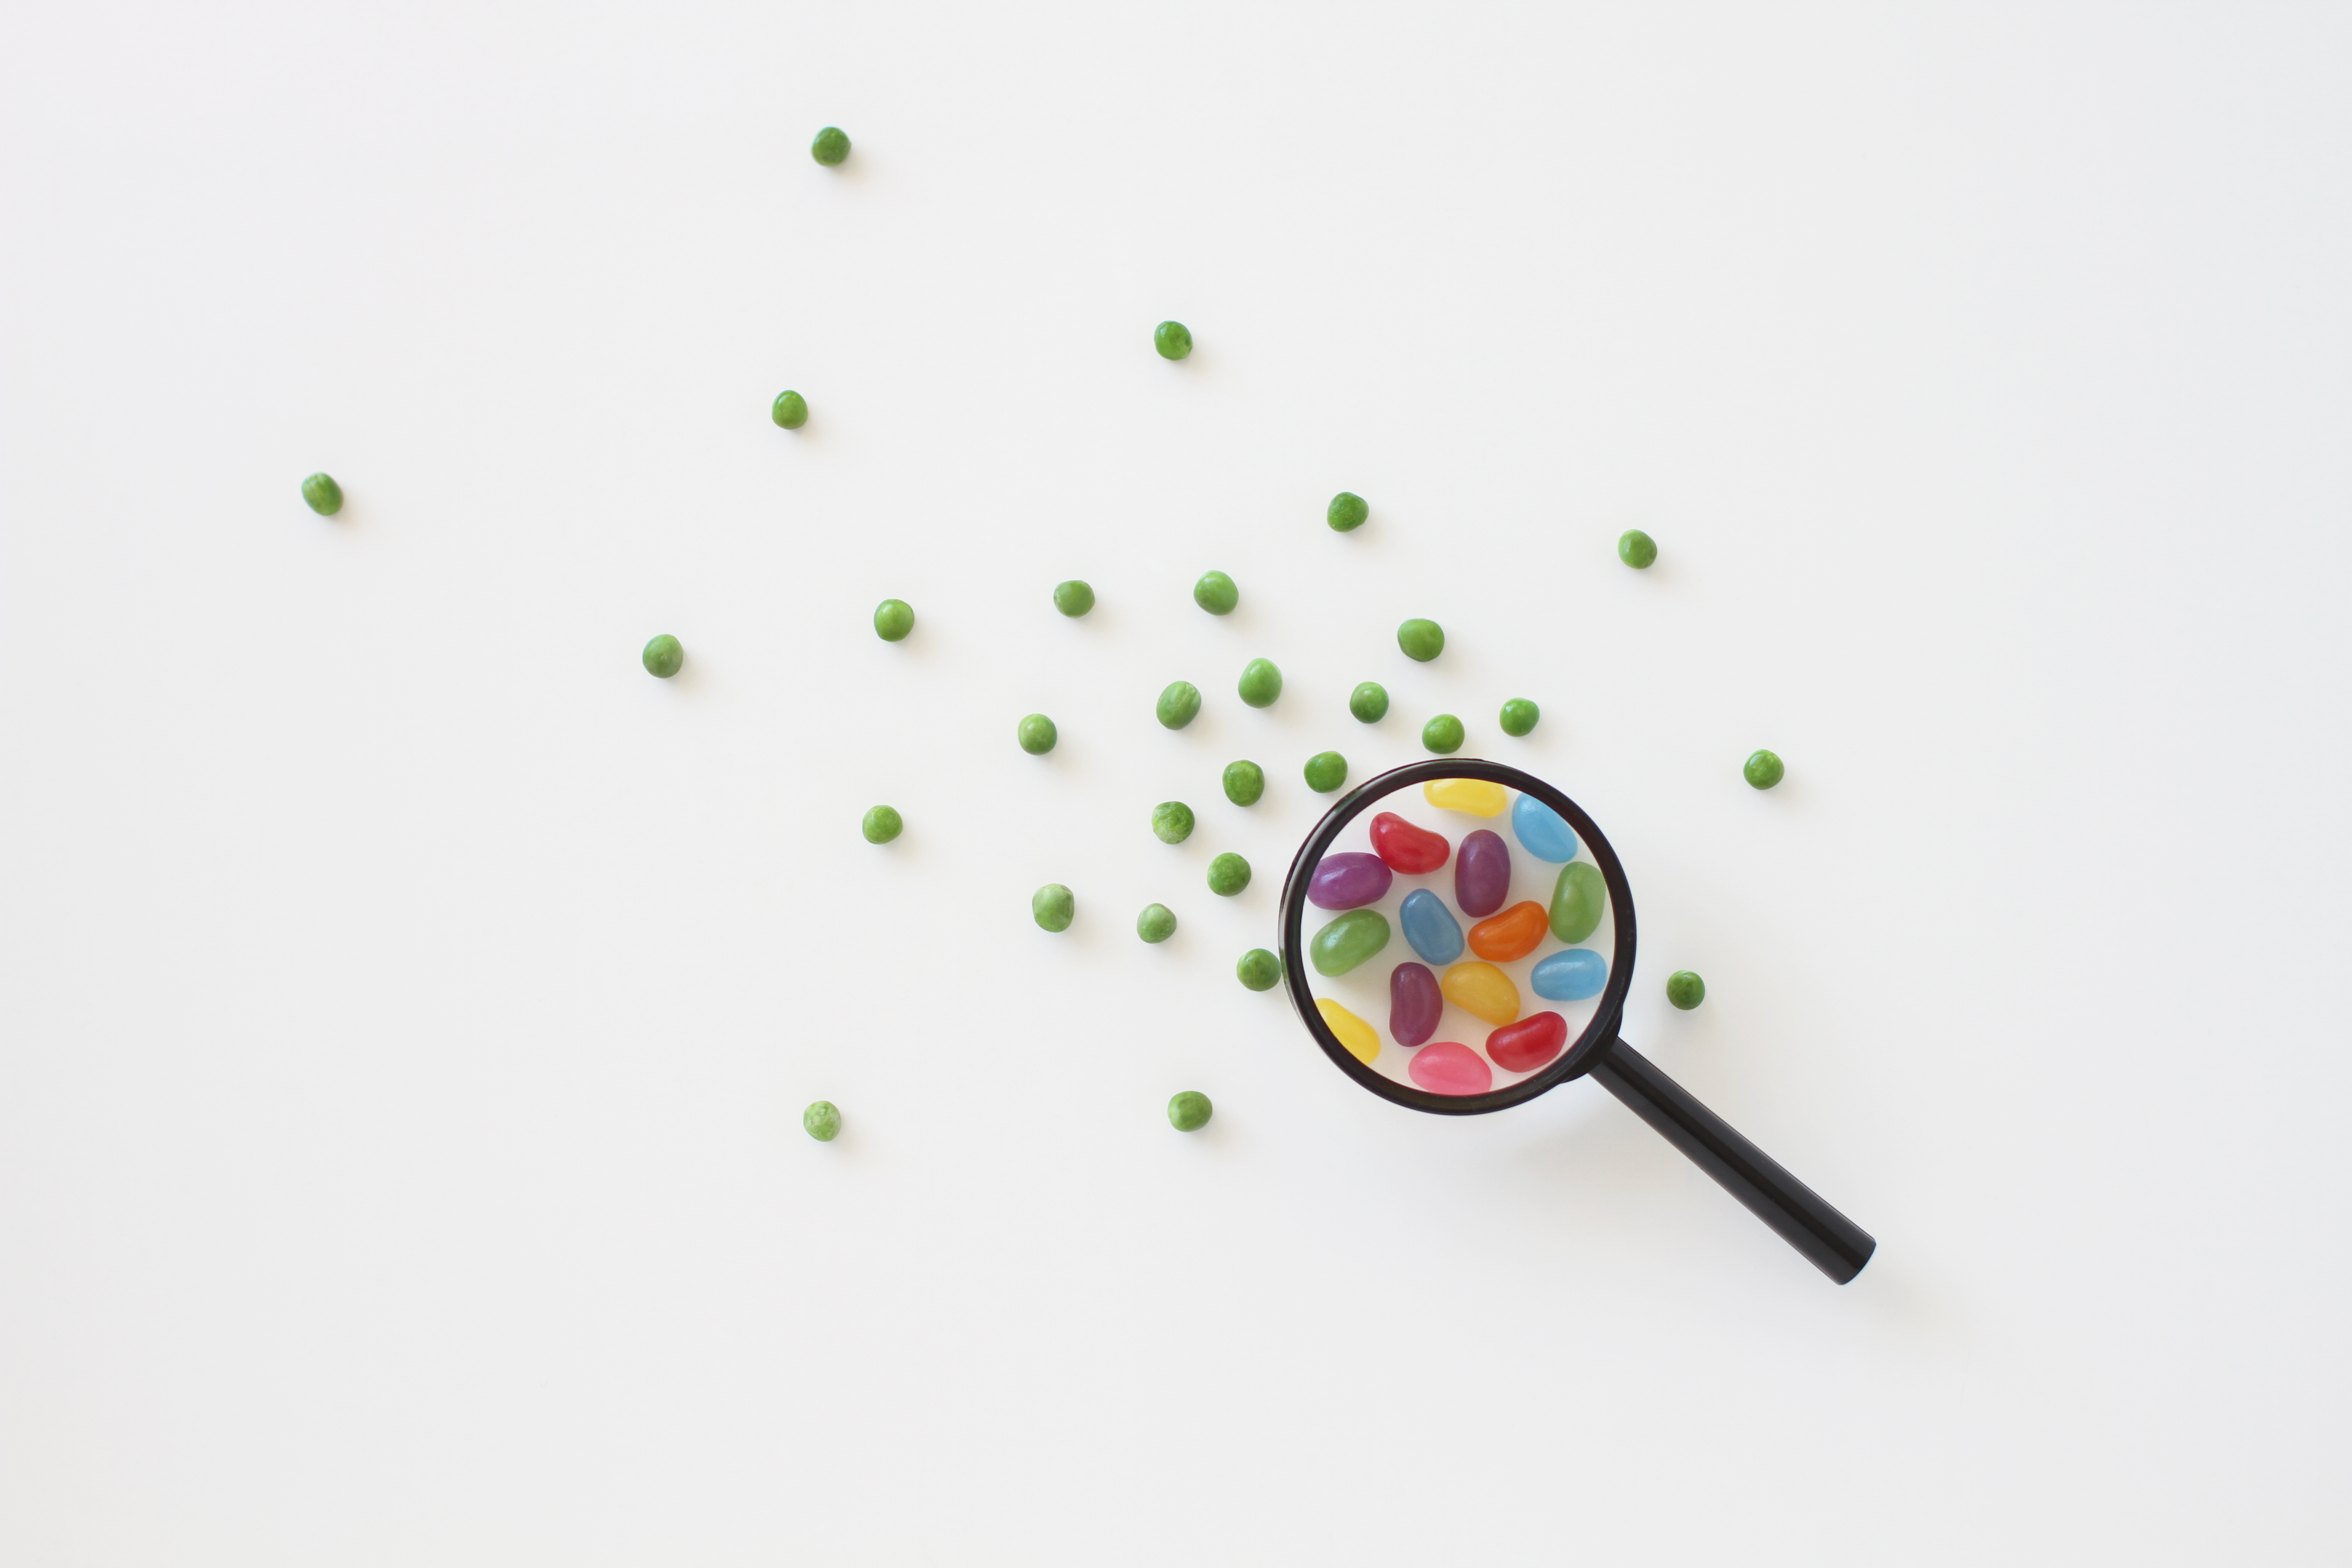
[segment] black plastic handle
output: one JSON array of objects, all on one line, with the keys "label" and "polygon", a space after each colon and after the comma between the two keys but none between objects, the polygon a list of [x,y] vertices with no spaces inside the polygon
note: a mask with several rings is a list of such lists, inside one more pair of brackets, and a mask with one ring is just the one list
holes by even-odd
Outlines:
[{"label": "black plastic handle", "polygon": [[1596,1058],[1588,1072],[1838,1284],[1850,1282],[1875,1251],[1875,1240],[1750,1142],[1621,1038],[1615,1038]]}]

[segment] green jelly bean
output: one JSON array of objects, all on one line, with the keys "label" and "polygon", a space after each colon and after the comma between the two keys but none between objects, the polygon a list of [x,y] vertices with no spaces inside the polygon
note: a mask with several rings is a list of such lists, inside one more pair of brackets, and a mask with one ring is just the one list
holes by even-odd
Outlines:
[{"label": "green jelly bean", "polygon": [[1195,815],[1186,804],[1171,800],[1156,805],[1151,815],[1151,830],[1164,843],[1171,845],[1181,843],[1190,837],[1195,826]]},{"label": "green jelly bean", "polygon": [[833,167],[840,165],[847,157],[851,149],[850,138],[838,128],[828,126],[821,130],[813,141],[811,151],[813,158],[823,166]]},{"label": "green jelly bean", "polygon": [[1743,775],[1750,785],[1759,790],[1769,790],[1781,782],[1785,774],[1785,767],[1780,758],[1770,750],[1759,750],[1748,758],[1743,767]]},{"label": "green jelly bean", "polygon": [[1549,925],[1553,935],[1563,943],[1575,944],[1586,941],[1598,928],[1605,904],[1605,884],[1598,868],[1588,862],[1576,861],[1564,866],[1556,883],[1549,908]]},{"label": "green jelly bean", "polygon": [[1248,886],[1251,879],[1251,868],[1245,858],[1237,853],[1224,852],[1213,858],[1207,871],[1207,883],[1212,892],[1223,898],[1237,895]]},{"label": "green jelly bean", "polygon": [[1263,658],[1252,660],[1244,668],[1238,684],[1238,694],[1246,705],[1258,709],[1268,708],[1277,700],[1282,691],[1283,679],[1277,667]]},{"label": "green jelly bean", "polygon": [[310,476],[301,482],[300,489],[304,500],[316,514],[331,517],[340,510],[343,503],[343,495],[339,484],[332,477],[322,471]]},{"label": "green jelly bean", "polygon": [[1397,633],[1400,648],[1411,658],[1418,662],[1430,662],[1441,654],[1444,645],[1444,634],[1436,622],[1414,617],[1402,623]]},{"label": "green jelly bean", "polygon": [[1223,572],[1212,570],[1203,574],[1194,586],[1193,596],[1197,605],[1208,613],[1222,616],[1231,613],[1238,605],[1238,589],[1231,577]]},{"label": "green jelly bean", "polygon": [[1244,987],[1254,992],[1264,992],[1279,984],[1282,976],[1282,965],[1276,954],[1265,949],[1253,949],[1242,955],[1236,965],[1236,976]]},{"label": "green jelly bean", "polygon": [[1234,805],[1244,806],[1253,805],[1263,796],[1265,785],[1265,773],[1257,763],[1244,760],[1227,764],[1223,775],[1223,785],[1225,795]]},{"label": "green jelly bean", "polygon": [[1690,1010],[1699,1005],[1705,998],[1706,985],[1701,976],[1695,972],[1685,970],[1671,973],[1666,983],[1666,994],[1671,1005],[1679,1010]]},{"label": "green jelly bean", "polygon": [[1146,943],[1157,944],[1167,940],[1177,929],[1177,918],[1164,905],[1154,903],[1146,907],[1138,917],[1137,931],[1139,937]]},{"label": "green jelly bean", "polygon": [[804,1110],[803,1120],[803,1128],[810,1136],[821,1142],[831,1142],[838,1135],[841,1126],[841,1115],[836,1106],[827,1100],[819,1100],[810,1104]]},{"label": "green jelly bean", "polygon": [[862,832],[867,842],[878,845],[891,842],[900,836],[904,825],[901,814],[895,808],[887,805],[877,805],[866,812],[862,824]]},{"label": "green jelly bean", "polygon": [[1458,717],[1449,714],[1440,714],[1424,724],[1422,738],[1425,749],[1434,753],[1450,754],[1459,750],[1465,739],[1465,729]]},{"label": "green jelly bean", "polygon": [[1369,519],[1369,504],[1360,497],[1350,492],[1342,491],[1333,497],[1327,510],[1327,522],[1331,529],[1338,531],[1349,531],[1359,527]]},{"label": "green jelly bean", "polygon": [[1031,755],[1042,755],[1052,752],[1057,743],[1058,734],[1056,726],[1048,716],[1034,713],[1024,718],[1017,726],[1016,737],[1021,749]]},{"label": "green jelly bean", "polygon": [[1040,888],[1033,896],[1033,914],[1038,926],[1050,932],[1059,932],[1066,930],[1074,920],[1075,901],[1072,890],[1064,884],[1048,884]]},{"label": "green jelly bean", "polygon": [[1171,361],[1181,361],[1192,352],[1192,336],[1182,323],[1172,321],[1164,321],[1154,329],[1154,347],[1162,358]]},{"label": "green jelly bean", "polygon": [[1506,701],[1500,710],[1499,723],[1505,733],[1515,738],[1527,736],[1537,726],[1539,717],[1539,709],[1534,701],[1524,699],[1514,699]]},{"label": "green jelly bean", "polygon": [[649,673],[665,679],[674,677],[683,666],[683,650],[678,639],[667,633],[653,637],[645,647],[641,657],[644,667]]},{"label": "green jelly bean", "polygon": [[1057,584],[1052,593],[1055,607],[1064,616],[1075,618],[1086,616],[1095,606],[1096,595],[1090,585],[1082,580],[1069,580]]},{"label": "green jelly bean", "polygon": [[902,600],[886,599],[877,608],[874,615],[874,626],[877,635],[884,640],[893,642],[902,640],[909,635],[914,626],[915,617],[910,606]]},{"label": "green jelly bean", "polygon": [[1304,776],[1310,790],[1319,794],[1328,794],[1339,789],[1347,778],[1348,767],[1345,758],[1335,751],[1326,751],[1308,759],[1304,767]]},{"label": "green jelly bean", "polygon": [[1627,530],[1620,538],[1617,548],[1621,559],[1625,564],[1637,570],[1645,570],[1654,563],[1657,556],[1657,547],[1651,536],[1638,529]]},{"label": "green jelly bean", "polygon": [[1389,695],[1381,684],[1368,681],[1359,685],[1350,695],[1348,707],[1352,716],[1361,722],[1369,724],[1378,722],[1385,716],[1390,705]]},{"label": "green jelly bean", "polygon": [[1201,710],[1202,699],[1199,690],[1189,682],[1179,680],[1170,684],[1160,696],[1156,709],[1158,720],[1165,727],[1171,730],[1181,730],[1192,722]]},{"label": "green jelly bean", "polygon": [[808,405],[804,397],[796,391],[787,390],[777,395],[772,407],[772,416],[775,425],[785,429],[797,429],[805,425],[808,415]]},{"label": "green jelly bean", "polygon": [[1381,952],[1390,941],[1391,926],[1386,918],[1372,909],[1357,909],[1339,915],[1321,928],[1309,942],[1309,958],[1318,973],[1327,977],[1336,977],[1349,973]]},{"label": "green jelly bean", "polygon": [[1192,1132],[1206,1125],[1213,1114],[1213,1105],[1207,1096],[1190,1090],[1178,1093],[1168,1103],[1168,1117],[1171,1125],[1180,1131]]}]

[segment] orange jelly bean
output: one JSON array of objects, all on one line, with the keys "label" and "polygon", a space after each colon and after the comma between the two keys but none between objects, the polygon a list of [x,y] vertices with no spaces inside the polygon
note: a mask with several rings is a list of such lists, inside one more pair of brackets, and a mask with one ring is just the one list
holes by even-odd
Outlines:
[{"label": "orange jelly bean", "polygon": [[1531,953],[1549,932],[1549,913],[1544,904],[1526,900],[1473,926],[1468,932],[1468,947],[1478,958],[1499,963],[1512,963]]}]

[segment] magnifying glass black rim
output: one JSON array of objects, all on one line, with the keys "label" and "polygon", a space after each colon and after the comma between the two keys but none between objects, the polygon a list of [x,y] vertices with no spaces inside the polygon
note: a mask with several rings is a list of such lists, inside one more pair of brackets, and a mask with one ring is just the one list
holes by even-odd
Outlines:
[{"label": "magnifying glass black rim", "polygon": [[[1494,1112],[1523,1102],[1585,1072],[1616,1036],[1633,967],[1636,927],[1630,888],[1619,858],[1589,815],[1560,791],[1521,770],[1477,759],[1447,758],[1411,763],[1375,776],[1339,798],[1310,833],[1292,863],[1286,881],[1280,915],[1286,989],[1301,1022],[1334,1063],[1362,1087],[1398,1104],[1431,1113],[1462,1115]],[[1389,1077],[1359,1059],[1341,1044],[1318,1010],[1307,980],[1303,926],[1312,873],[1342,830],[1368,806],[1412,784],[1446,779],[1479,779],[1502,784],[1533,796],[1560,815],[1577,833],[1604,878],[1613,916],[1614,945],[1608,979],[1593,1018],[1575,1042],[1542,1071],[1506,1089],[1472,1096],[1438,1095]]]}]

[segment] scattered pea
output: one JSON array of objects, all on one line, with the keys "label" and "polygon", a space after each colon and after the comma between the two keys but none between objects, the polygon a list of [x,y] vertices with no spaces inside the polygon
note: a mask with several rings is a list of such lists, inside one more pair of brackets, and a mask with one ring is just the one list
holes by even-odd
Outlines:
[{"label": "scattered pea", "polygon": [[1424,725],[1422,734],[1423,742],[1426,750],[1438,754],[1450,754],[1459,750],[1465,739],[1465,729],[1458,717],[1449,714],[1442,714],[1433,718]]},{"label": "scattered pea", "polygon": [[646,645],[642,654],[643,666],[649,673],[665,679],[674,677],[682,667],[683,650],[678,639],[667,633],[654,637]]},{"label": "scattered pea", "polygon": [[1398,644],[1407,657],[1418,662],[1430,662],[1441,654],[1444,645],[1444,634],[1437,623],[1426,619],[1415,618],[1404,621],[1398,629]]},{"label": "scattered pea", "polygon": [[1261,948],[1250,950],[1240,958],[1236,965],[1236,976],[1244,987],[1254,992],[1265,992],[1280,983],[1282,972],[1280,960],[1275,952]]},{"label": "scattered pea", "polygon": [[1190,837],[1195,826],[1195,815],[1188,805],[1176,800],[1160,803],[1151,813],[1151,830],[1161,842],[1171,845],[1181,843]]},{"label": "scattered pea", "polygon": [[1263,795],[1265,785],[1264,771],[1257,763],[1244,760],[1227,764],[1223,775],[1223,787],[1227,799],[1236,805],[1246,806],[1255,805]]},{"label": "scattered pea", "polygon": [[1768,790],[1777,785],[1785,776],[1785,767],[1781,759],[1770,750],[1759,750],[1748,758],[1743,767],[1744,777],[1750,785],[1759,790]]},{"label": "scattered pea", "polygon": [[1193,596],[1197,605],[1209,613],[1221,616],[1231,613],[1238,605],[1238,589],[1231,577],[1223,572],[1213,570],[1203,574],[1194,586]]},{"label": "scattered pea", "polygon": [[914,626],[915,617],[910,606],[903,601],[895,598],[883,601],[874,613],[874,627],[883,640],[893,642],[902,640],[909,635]]},{"label": "scattered pea", "polygon": [[1086,616],[1095,605],[1095,595],[1090,585],[1082,580],[1069,580],[1057,584],[1052,594],[1055,608],[1064,616],[1075,618]]},{"label": "scattered pea", "polygon": [[1156,711],[1159,721],[1169,730],[1181,730],[1198,715],[1202,703],[1201,693],[1189,682],[1178,680],[1164,689],[1158,700]]},{"label": "scattered pea", "polygon": [[314,512],[322,516],[332,516],[340,510],[343,503],[343,496],[339,484],[332,477],[322,471],[310,476],[302,481],[300,489],[304,500]]},{"label": "scattered pea", "polygon": [[1347,777],[1348,765],[1344,757],[1335,751],[1328,751],[1309,758],[1304,768],[1305,779],[1310,790],[1319,794],[1332,793],[1340,788]]},{"label": "scattered pea", "polygon": [[1666,994],[1670,1004],[1677,1009],[1689,1010],[1697,1007],[1705,998],[1706,987],[1702,977],[1695,972],[1685,970],[1671,973],[1666,983]]},{"label": "scattered pea", "polygon": [[1253,708],[1262,709],[1271,706],[1280,696],[1284,681],[1278,668],[1269,660],[1261,658],[1253,660],[1244,668],[1238,684],[1238,694],[1244,703]]},{"label": "scattered pea", "polygon": [[814,161],[827,167],[838,166],[846,159],[851,149],[850,138],[839,129],[828,126],[821,130],[813,141],[811,152]]},{"label": "scattered pea", "polygon": [[1367,681],[1359,685],[1350,695],[1349,706],[1351,716],[1367,724],[1379,722],[1385,715],[1389,707],[1389,695],[1383,687],[1375,682]]},{"label": "scattered pea", "polygon": [[901,813],[888,805],[877,805],[866,812],[862,824],[862,833],[868,843],[878,845],[891,842],[900,836],[904,826]]},{"label": "scattered pea", "polygon": [[1137,933],[1144,942],[1154,944],[1166,941],[1177,929],[1177,918],[1163,904],[1152,903],[1145,908],[1137,918]]},{"label": "scattered pea", "polygon": [[803,1128],[811,1137],[821,1142],[831,1142],[837,1136],[841,1127],[841,1115],[836,1106],[827,1100],[819,1100],[810,1104],[804,1110],[803,1120]]},{"label": "scattered pea", "polygon": [[1053,751],[1057,743],[1058,734],[1056,726],[1049,717],[1040,713],[1034,713],[1024,717],[1017,728],[1017,740],[1022,750],[1032,755],[1043,755]]},{"label": "scattered pea", "polygon": [[1625,564],[1637,570],[1645,570],[1654,563],[1657,555],[1657,547],[1651,536],[1638,529],[1627,530],[1620,538],[1617,548],[1621,559]]},{"label": "scattered pea", "polygon": [[1527,736],[1537,726],[1539,717],[1539,709],[1534,701],[1524,699],[1514,699],[1506,701],[1500,710],[1499,723],[1505,733],[1515,738]]},{"label": "scattered pea", "polygon": [[772,416],[774,424],[784,429],[797,429],[805,425],[808,416],[808,405],[804,396],[796,391],[787,390],[777,395],[772,407]]},{"label": "scattered pea", "polygon": [[1075,911],[1074,893],[1066,885],[1048,884],[1040,888],[1033,896],[1033,915],[1038,926],[1050,932],[1059,932],[1066,930],[1073,921]]},{"label": "scattered pea", "polygon": [[1219,855],[1211,862],[1207,873],[1207,883],[1212,892],[1221,897],[1235,896],[1247,887],[1251,879],[1251,868],[1245,858],[1236,853],[1227,852]]},{"label": "scattered pea", "polygon": [[1168,1105],[1168,1120],[1176,1130],[1187,1132],[1195,1131],[1206,1124],[1213,1115],[1213,1107],[1209,1098],[1196,1091],[1182,1091],[1172,1097]]},{"label": "scattered pea", "polygon": [[1364,523],[1369,516],[1368,503],[1360,497],[1350,492],[1342,491],[1336,495],[1329,503],[1327,511],[1327,522],[1334,531],[1350,531]]},{"label": "scattered pea", "polygon": [[1156,327],[1153,338],[1155,348],[1162,358],[1171,361],[1180,361],[1187,357],[1192,350],[1192,336],[1182,323],[1172,321],[1164,321]]}]

